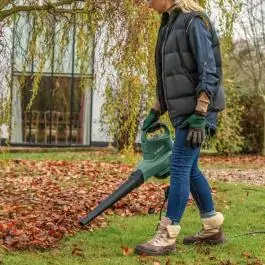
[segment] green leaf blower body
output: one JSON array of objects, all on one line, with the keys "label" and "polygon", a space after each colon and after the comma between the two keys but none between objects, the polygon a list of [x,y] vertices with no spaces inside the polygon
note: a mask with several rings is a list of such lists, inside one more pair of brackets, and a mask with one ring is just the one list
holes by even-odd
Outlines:
[{"label": "green leaf blower body", "polygon": [[[80,220],[80,225],[85,225],[89,223],[99,215],[109,208],[114,204],[125,196],[130,192],[136,188],[140,186],[151,177],[153,176],[160,179],[167,178],[170,173],[170,165],[172,149],[172,141],[170,137],[170,133],[168,127],[164,124],[160,122],[157,122],[141,133],[141,147],[143,154],[143,159],[139,163],[136,170],[131,174],[127,181],[124,182],[121,186],[105,199],[99,203],[99,205],[94,209],[86,216]],[[161,130],[164,132],[161,135],[154,133]],[[148,138],[152,132],[156,136]]]}]

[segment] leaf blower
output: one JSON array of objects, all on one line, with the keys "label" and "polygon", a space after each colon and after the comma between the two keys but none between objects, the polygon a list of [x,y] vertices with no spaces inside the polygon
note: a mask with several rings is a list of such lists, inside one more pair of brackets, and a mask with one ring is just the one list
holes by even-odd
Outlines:
[{"label": "leaf blower", "polygon": [[87,225],[98,216],[113,205],[120,200],[129,193],[136,188],[140,186],[151,177],[153,176],[160,179],[168,178],[170,171],[170,164],[172,149],[172,141],[170,137],[170,133],[168,127],[164,123],[158,122],[152,125],[144,131],[141,132],[141,147],[143,155],[143,159],[139,163],[136,170],[132,172],[129,178],[115,191],[105,199],[99,203],[99,205],[89,213],[85,217],[80,220],[80,225]]}]

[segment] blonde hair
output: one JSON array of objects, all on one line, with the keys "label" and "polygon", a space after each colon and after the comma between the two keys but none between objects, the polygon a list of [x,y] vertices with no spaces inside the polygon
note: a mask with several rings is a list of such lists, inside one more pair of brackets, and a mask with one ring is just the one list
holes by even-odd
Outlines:
[{"label": "blonde hair", "polygon": [[196,0],[174,0],[174,5],[179,8],[180,8],[183,13],[188,13],[194,11],[204,12],[204,9],[198,4]]}]

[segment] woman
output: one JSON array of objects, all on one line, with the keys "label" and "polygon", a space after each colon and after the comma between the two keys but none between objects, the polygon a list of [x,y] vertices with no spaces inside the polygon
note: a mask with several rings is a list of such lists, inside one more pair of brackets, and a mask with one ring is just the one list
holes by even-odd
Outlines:
[{"label": "woman", "polygon": [[161,25],[159,31],[156,50],[157,94],[157,100],[144,122],[142,130],[146,130],[151,124],[155,122],[167,111],[174,127],[176,135],[172,153],[170,188],[166,216],[161,219],[154,238],[147,242],[136,246],[135,252],[139,254],[158,255],[169,253],[175,251],[175,242],[180,230],[180,222],[191,192],[199,210],[203,227],[201,231],[191,236],[184,238],[183,244],[205,243],[216,244],[224,242],[225,238],[221,226],[224,220],[223,215],[215,211],[209,184],[198,167],[198,162],[201,146],[206,131],[210,136],[215,133],[217,122],[217,113],[225,108],[225,104],[222,83],[222,67],[219,43],[216,33],[209,20],[199,5],[192,0],[150,0],[147,4],[162,15]]}]

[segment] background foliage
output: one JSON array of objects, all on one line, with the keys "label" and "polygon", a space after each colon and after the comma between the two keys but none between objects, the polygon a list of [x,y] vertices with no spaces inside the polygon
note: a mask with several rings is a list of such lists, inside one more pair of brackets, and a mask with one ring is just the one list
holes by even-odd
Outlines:
[{"label": "background foliage", "polygon": [[[89,80],[85,77],[89,66],[88,56],[91,51],[88,47],[93,47],[97,52],[97,63],[94,67],[94,80],[106,80],[99,85],[104,87],[104,103],[101,110],[101,122],[104,132],[112,136],[115,146],[120,149],[132,151],[142,120],[147,114],[155,99],[155,91],[156,81],[154,63],[154,51],[160,19],[157,14],[149,10],[143,2],[134,0],[92,1],[82,1],[68,0],[40,2],[35,0],[13,1],[3,0],[0,4],[0,20],[1,32],[0,43],[2,47],[6,47],[5,37],[3,29],[12,29],[19,17],[26,14],[33,19],[34,24],[28,37],[28,48],[25,57],[25,64],[33,58],[37,58],[39,62],[37,72],[33,77],[32,103],[37,92],[45,61],[52,56],[54,28],[52,26],[54,21],[60,22],[61,28],[55,33],[60,35],[59,44],[60,48],[57,65],[62,65],[65,54],[65,48],[69,42],[69,30],[77,24],[77,40],[76,51],[83,76],[80,86],[85,89]],[[221,41],[224,66],[224,81],[227,97],[227,108],[220,116],[220,125],[217,139],[212,140],[212,146],[221,152],[228,153],[237,151],[254,152],[261,152],[263,144],[264,80],[264,43],[265,37],[264,26],[264,16],[262,8],[262,0],[220,0],[214,1],[200,0],[200,4],[206,8],[207,13],[215,15],[215,25],[218,29]],[[233,39],[235,32],[240,32],[241,38]],[[161,118],[169,124],[168,115]],[[97,87],[94,82],[93,88]]]}]

